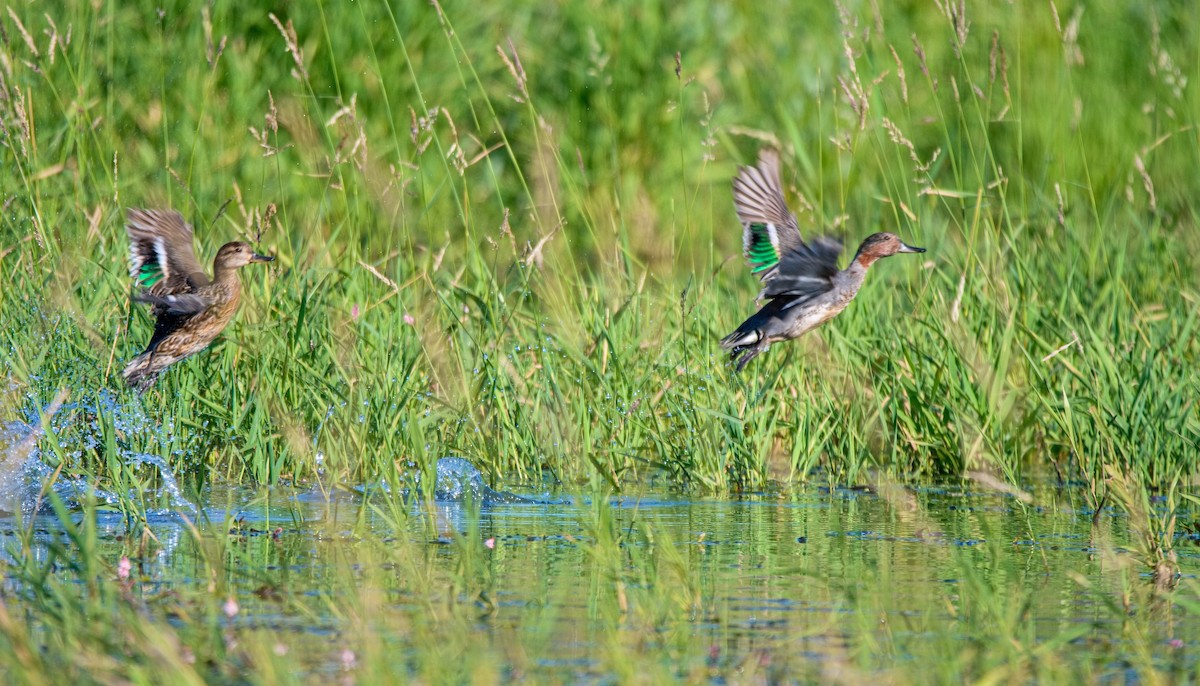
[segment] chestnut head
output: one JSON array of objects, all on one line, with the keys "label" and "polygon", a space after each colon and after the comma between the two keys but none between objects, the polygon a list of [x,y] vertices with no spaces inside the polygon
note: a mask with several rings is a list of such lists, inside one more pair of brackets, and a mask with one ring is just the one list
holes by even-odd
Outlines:
[{"label": "chestnut head", "polygon": [[894,234],[887,232],[880,232],[872,235],[865,239],[858,250],[856,259],[867,265],[880,258],[891,256],[900,253],[924,253],[925,249],[906,244]]}]

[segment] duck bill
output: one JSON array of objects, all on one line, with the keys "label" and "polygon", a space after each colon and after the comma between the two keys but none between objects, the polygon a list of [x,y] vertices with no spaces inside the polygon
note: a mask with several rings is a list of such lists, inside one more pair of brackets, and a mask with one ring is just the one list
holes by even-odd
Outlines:
[{"label": "duck bill", "polygon": [[915,247],[901,242],[901,246],[898,252],[903,253],[922,253],[926,252],[926,248]]},{"label": "duck bill", "polygon": [[270,262],[275,260],[274,256],[268,256],[254,253],[249,261],[254,262]]}]

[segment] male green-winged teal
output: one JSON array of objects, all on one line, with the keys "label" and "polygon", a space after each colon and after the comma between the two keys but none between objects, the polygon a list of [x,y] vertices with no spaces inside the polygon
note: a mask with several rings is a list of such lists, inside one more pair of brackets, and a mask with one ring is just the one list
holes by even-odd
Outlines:
[{"label": "male green-winged teal", "polygon": [[907,245],[892,233],[876,233],[864,240],[850,265],[844,270],[838,270],[837,261],[843,247],[839,240],[822,236],[807,244],[802,240],[796,219],[786,205],[780,180],[778,152],[765,148],[756,167],[742,167],[733,183],[735,208],[743,227],[744,252],[753,272],[760,273],[764,286],[759,297],[769,299],[765,305],[720,342],[721,348],[729,350],[739,372],[755,357],[768,349],[771,343],[797,338],[840,313],[856,295],[870,266],[878,259],[900,253],[922,253],[924,249]]},{"label": "male green-winged teal", "polygon": [[206,348],[233,318],[239,301],[241,288],[237,270],[252,262],[269,262],[275,258],[257,254],[247,242],[230,242],[219,248],[214,263],[214,277],[210,280],[193,253],[193,231],[178,212],[171,210],[146,210],[129,208],[127,228],[130,243],[131,274],[137,285],[148,289],[135,295],[133,300],[151,304],[151,311],[156,319],[154,332],[146,349],[125,367],[121,375],[132,386],[143,392],[151,386],[166,367]]}]

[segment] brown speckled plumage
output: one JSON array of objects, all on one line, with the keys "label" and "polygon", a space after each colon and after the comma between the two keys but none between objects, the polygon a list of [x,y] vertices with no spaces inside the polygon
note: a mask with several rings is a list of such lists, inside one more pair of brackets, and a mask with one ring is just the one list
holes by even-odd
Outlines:
[{"label": "brown speckled plumage", "polygon": [[178,212],[171,210],[144,210],[131,208],[128,212],[127,232],[131,243],[131,275],[138,284],[149,288],[133,297],[137,301],[149,303],[156,319],[154,332],[146,349],[126,366],[121,374],[128,384],[142,391],[148,389],[166,367],[206,348],[234,317],[240,297],[239,269],[249,263],[270,261],[274,258],[256,254],[248,243],[230,242],[221,247],[214,261],[214,275],[211,280],[199,265],[192,248],[192,229]]}]

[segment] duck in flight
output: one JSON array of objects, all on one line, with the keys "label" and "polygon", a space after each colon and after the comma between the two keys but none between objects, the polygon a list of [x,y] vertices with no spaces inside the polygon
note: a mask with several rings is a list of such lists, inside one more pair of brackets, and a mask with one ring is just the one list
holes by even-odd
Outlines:
[{"label": "duck in flight", "polygon": [[764,286],[759,297],[769,300],[764,306],[719,343],[729,352],[738,372],[773,343],[797,338],[839,314],[855,297],[871,265],[879,259],[900,253],[923,253],[926,249],[910,246],[891,233],[875,233],[863,241],[853,259],[845,269],[839,269],[837,262],[843,247],[838,239],[824,236],[809,242],[802,240],[797,221],[785,203],[780,177],[780,157],[775,150],[764,148],[755,167],[742,167],[733,182],[734,203],[743,231],[744,252],[753,273],[759,274]]},{"label": "duck in flight", "polygon": [[153,385],[160,373],[169,366],[206,348],[231,321],[237,309],[241,288],[238,270],[251,262],[269,262],[275,258],[258,254],[246,242],[229,242],[219,249],[214,261],[213,278],[209,278],[194,255],[192,229],[178,212],[171,210],[147,210],[131,208],[128,212],[127,231],[130,241],[131,275],[137,286],[147,289],[134,295],[134,301],[149,303],[155,320],[154,331],[148,346],[123,369],[122,376],[129,385],[143,392]]}]

